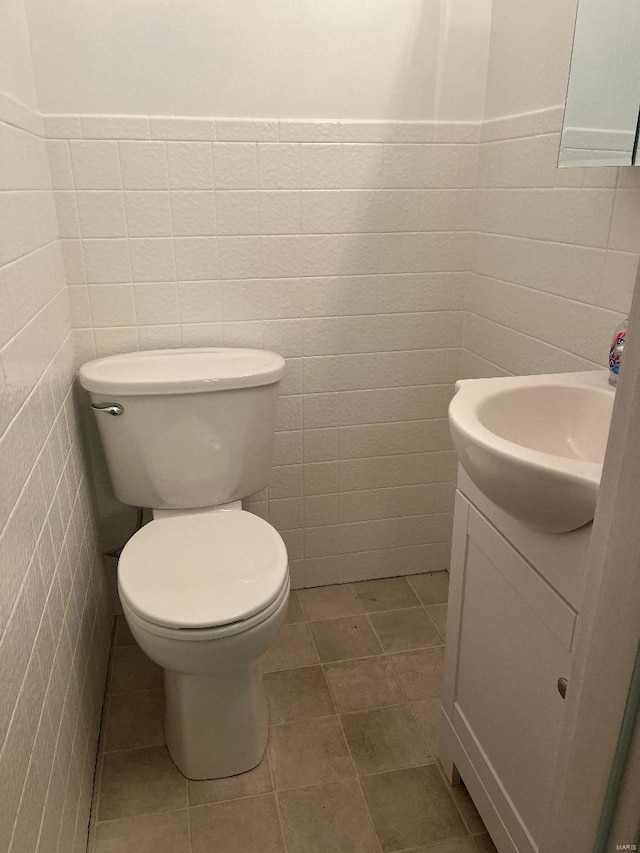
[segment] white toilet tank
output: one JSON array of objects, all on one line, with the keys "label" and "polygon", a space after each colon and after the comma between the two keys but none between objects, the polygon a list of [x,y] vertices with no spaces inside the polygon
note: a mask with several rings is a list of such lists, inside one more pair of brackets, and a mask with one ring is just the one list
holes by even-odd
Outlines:
[{"label": "white toilet tank", "polygon": [[284,359],[277,354],[260,350],[224,348],[192,348],[126,353],[84,363],[79,372],[80,384],[90,393],[115,495],[124,504],[155,509],[186,509],[218,505],[245,497],[264,488],[268,481],[272,455],[279,384],[285,369]]}]

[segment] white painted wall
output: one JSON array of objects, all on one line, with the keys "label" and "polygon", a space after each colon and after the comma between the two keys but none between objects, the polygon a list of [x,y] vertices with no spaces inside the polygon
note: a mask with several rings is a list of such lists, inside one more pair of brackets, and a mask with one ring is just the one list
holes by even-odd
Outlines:
[{"label": "white painted wall", "polygon": [[530,112],[564,104],[566,93],[576,11],[577,0],[493,0],[485,112],[486,119]]},{"label": "white painted wall", "polygon": [[2,35],[0,54],[0,91],[14,99],[32,108],[36,108],[37,104],[25,7],[23,0],[0,0],[0,31]]},{"label": "white painted wall", "polygon": [[481,118],[486,72],[491,0],[220,0],[137,0],[133,2],[122,0],[27,0],[37,88],[42,112],[182,115],[269,118],[429,119],[476,120]]}]

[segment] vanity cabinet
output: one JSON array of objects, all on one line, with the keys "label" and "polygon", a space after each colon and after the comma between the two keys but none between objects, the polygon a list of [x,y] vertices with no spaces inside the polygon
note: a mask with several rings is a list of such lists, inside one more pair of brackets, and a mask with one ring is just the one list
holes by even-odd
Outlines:
[{"label": "vanity cabinet", "polygon": [[[440,740],[440,757],[452,783],[461,775],[500,853],[535,853],[546,821],[564,710],[563,681],[568,675],[590,529],[584,528],[571,534],[545,534],[536,532],[506,515],[483,496],[461,470],[456,498],[450,583],[449,612]],[[564,570],[562,595],[548,579],[557,579]]]}]

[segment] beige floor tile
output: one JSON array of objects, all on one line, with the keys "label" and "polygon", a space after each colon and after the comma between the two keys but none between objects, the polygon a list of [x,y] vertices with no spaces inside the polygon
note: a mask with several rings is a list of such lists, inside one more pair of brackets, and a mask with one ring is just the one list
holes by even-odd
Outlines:
[{"label": "beige floor tile", "polygon": [[188,780],[189,802],[191,806],[230,800],[271,792],[273,788],[268,758],[266,753],[261,763],[255,768],[245,773],[221,779],[198,781]]},{"label": "beige floor tile", "polygon": [[120,750],[161,745],[165,743],[163,727],[164,699],[164,691],[160,689],[139,692],[118,694],[108,697],[105,718],[105,735],[102,747],[104,751]]},{"label": "beige floor tile", "polygon": [[369,656],[380,655],[382,650],[366,616],[358,616],[339,618],[309,624],[320,658],[324,662],[359,658]]},{"label": "beige floor tile", "polygon": [[408,581],[424,605],[430,605],[443,603],[447,602],[448,598],[449,575],[447,571],[435,572],[409,576]]},{"label": "beige floor tile", "polygon": [[148,658],[137,645],[114,646],[111,668],[109,688],[110,694],[141,691],[163,687],[163,669]]},{"label": "beige floor tile", "polygon": [[189,810],[192,853],[256,853],[280,853],[284,850],[280,825],[274,794],[265,794],[260,796],[209,805],[196,806]]},{"label": "beige floor tile", "polygon": [[389,659],[409,701],[433,698],[441,696],[444,661],[444,646],[437,646],[432,648],[390,655]]},{"label": "beige floor tile", "polygon": [[136,645],[136,641],[131,632],[124,616],[118,615],[116,618],[114,645],[119,646]]},{"label": "beige floor tile", "polygon": [[465,828],[435,765],[429,765],[365,777],[361,781],[367,801],[383,850],[387,853],[424,846],[467,835]]},{"label": "beige floor tile", "polygon": [[410,703],[414,714],[427,740],[434,755],[437,753],[437,748],[441,715],[441,697],[436,697],[415,701]]},{"label": "beige floor tile", "polygon": [[407,705],[400,705],[342,715],[341,719],[347,742],[358,773],[364,775],[383,772],[425,764],[433,760],[430,751],[417,723]]},{"label": "beige floor tile", "polygon": [[311,588],[300,590],[299,594],[303,608],[309,620],[320,620],[355,615],[363,612],[363,605],[359,598],[354,584],[345,584]]},{"label": "beige floor tile", "polygon": [[478,853],[498,853],[497,849],[488,833],[486,833],[473,837]]},{"label": "beige floor tile", "polygon": [[323,667],[339,712],[347,712],[398,704],[404,702],[404,694],[399,686],[392,667],[385,657],[378,657],[327,664]]},{"label": "beige floor tile", "polygon": [[187,807],[187,780],[182,776],[173,763],[165,747],[153,747],[117,752],[105,753],[102,773],[98,817],[100,821],[173,810]]},{"label": "beige floor tile", "polygon": [[190,853],[189,835],[187,809],[174,811],[157,814],[126,818],[97,824],[95,832],[95,845],[92,853]]},{"label": "beige floor tile", "polygon": [[471,835],[477,835],[486,833],[486,828],[477,810],[475,805],[464,784],[451,787],[451,792],[454,802],[458,809]]},{"label": "beige floor tile", "polygon": [[269,756],[274,775],[276,789],[281,790],[336,781],[355,775],[355,771],[347,748],[339,721],[337,717],[326,717],[294,722],[272,727],[270,734]]},{"label": "beige floor tile", "polygon": [[421,847],[407,852],[408,853],[477,853],[476,848],[471,838],[458,838],[425,847]]},{"label": "beige floor tile", "polygon": [[301,605],[298,590],[290,590],[287,612],[284,620],[284,624],[289,624],[307,621]]},{"label": "beige floor tile", "polygon": [[262,671],[266,672],[317,664],[318,658],[306,623],[283,625],[276,639],[261,659]]},{"label": "beige floor tile", "polygon": [[442,637],[445,639],[446,633],[448,604],[441,604],[433,605],[426,607],[427,612],[433,621]]},{"label": "beige floor tile", "polygon": [[381,613],[369,614],[371,623],[385,652],[389,653],[404,651],[442,644],[442,638],[422,606],[410,609],[390,611]]},{"label": "beige floor tile", "polygon": [[408,608],[418,605],[420,602],[404,577],[397,577],[358,582],[357,590],[366,611],[371,612]]},{"label": "beige floor tile", "polygon": [[[92,827],[93,853],[213,853],[284,853],[276,802],[278,797],[289,853],[477,853],[497,853],[465,788],[449,790],[432,762],[437,743],[444,647],[434,628],[444,636],[446,624],[448,573],[438,573],[292,591],[284,627],[262,660],[271,717],[269,754],[255,770],[226,779],[189,783],[174,766],[164,745],[162,671],[140,651],[123,617],[116,617],[108,691],[94,801],[97,821]],[[356,777],[356,767],[365,788],[366,804]],[[191,818],[192,840],[189,847],[187,815]]]},{"label": "beige floor tile", "polygon": [[315,717],[331,715],[336,712],[321,666],[312,666],[296,669],[284,670],[265,674],[265,687],[269,707],[271,724],[275,724]]},{"label": "beige floor tile", "polygon": [[278,795],[285,838],[288,853],[369,853],[379,853],[380,847],[360,788],[356,780],[347,780],[319,786],[285,792]]}]

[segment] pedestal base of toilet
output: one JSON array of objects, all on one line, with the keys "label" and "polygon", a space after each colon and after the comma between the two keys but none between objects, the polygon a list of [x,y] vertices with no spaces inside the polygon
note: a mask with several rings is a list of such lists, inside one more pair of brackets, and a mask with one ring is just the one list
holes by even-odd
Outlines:
[{"label": "pedestal base of toilet", "polygon": [[165,696],[165,734],[167,747],[176,766],[187,778],[198,780],[223,778],[244,773],[260,764],[266,748],[268,732],[268,710],[261,668],[261,659],[276,637],[286,615],[289,593],[289,580],[286,572],[283,584],[274,597],[263,609],[239,621],[210,627],[176,628],[149,622],[133,610],[125,596],[121,596],[125,617],[133,635],[143,652],[164,670]]},{"label": "pedestal base of toilet", "polygon": [[214,675],[198,675],[179,673],[165,670],[165,720],[164,725],[167,747],[174,762],[183,775],[190,779],[199,780],[222,778],[239,774],[254,768],[261,762],[266,748],[268,732],[268,710],[259,661],[255,660],[250,665]]}]

